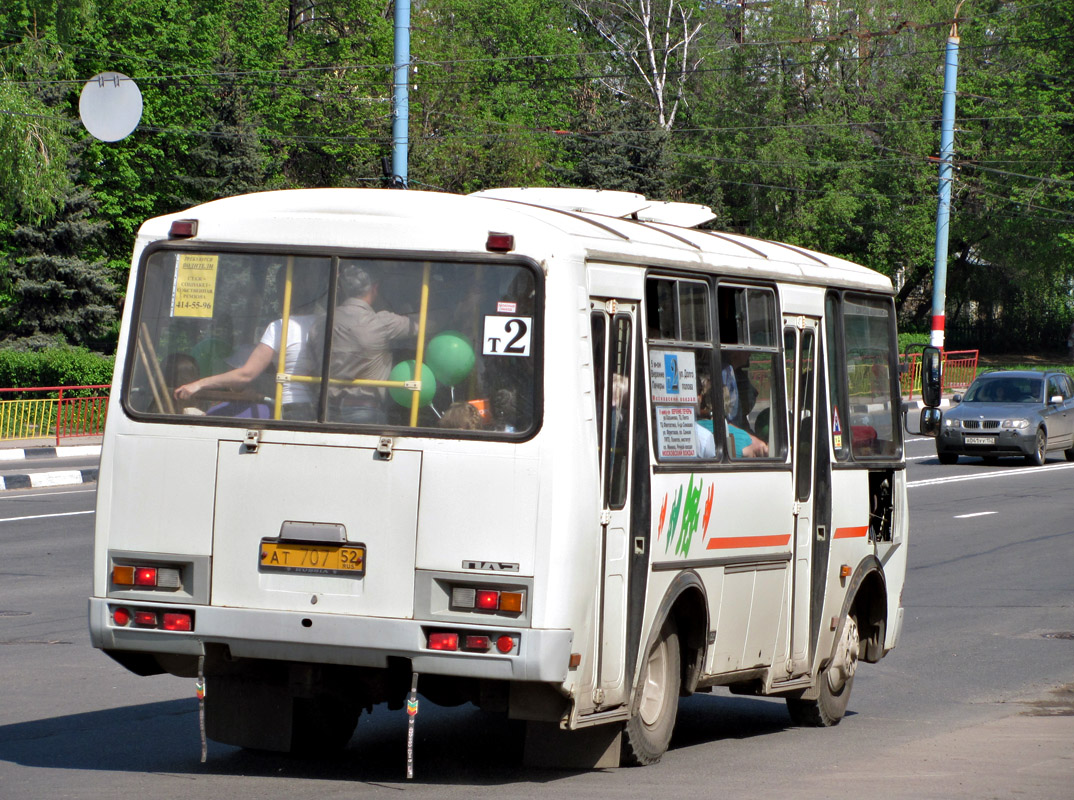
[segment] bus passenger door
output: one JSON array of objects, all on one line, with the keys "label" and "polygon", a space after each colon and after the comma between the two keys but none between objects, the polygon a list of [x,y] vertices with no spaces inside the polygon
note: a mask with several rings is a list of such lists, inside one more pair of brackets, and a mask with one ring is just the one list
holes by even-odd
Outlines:
[{"label": "bus passenger door", "polygon": [[634,351],[636,304],[607,300],[591,300],[591,317],[598,420],[598,442],[601,477],[601,570],[599,591],[597,643],[597,678],[594,699],[597,708],[611,708],[626,703],[629,695],[625,657],[627,629],[630,511],[630,480],[633,388],[631,384]]},{"label": "bus passenger door", "polygon": [[788,406],[792,411],[792,457],[794,480],[794,531],[791,622],[790,677],[808,673],[811,662],[809,649],[810,635],[811,567],[813,548],[812,538],[816,520],[815,498],[816,408],[818,319],[799,316],[785,319],[784,340],[787,372]]}]

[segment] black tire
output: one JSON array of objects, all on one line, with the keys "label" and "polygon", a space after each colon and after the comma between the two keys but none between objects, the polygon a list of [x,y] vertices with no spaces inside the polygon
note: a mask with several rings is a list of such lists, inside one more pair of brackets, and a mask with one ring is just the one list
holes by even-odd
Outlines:
[{"label": "black tire", "polygon": [[1036,434],[1035,449],[1033,453],[1025,457],[1028,464],[1038,466],[1043,466],[1046,460],[1047,448],[1047,437],[1044,429],[1038,429]]},{"label": "black tire", "polygon": [[952,465],[957,463],[959,457],[957,453],[945,452],[941,452],[937,451],[937,457],[940,464],[947,465]]},{"label": "black tire", "polygon": [[621,755],[622,764],[630,766],[642,766],[657,763],[668,748],[676,719],[681,679],[679,641],[674,621],[669,619],[664,624],[657,639],[642,665],[642,675],[634,700],[631,715],[625,726]]},{"label": "black tire", "polygon": [[1064,455],[1067,461],[1074,461],[1074,447],[1071,448],[1064,451]]},{"label": "black tire", "polygon": [[787,697],[787,709],[795,725],[813,727],[830,727],[838,724],[845,714],[851,692],[858,659],[860,641],[856,617],[852,613],[846,621],[835,659],[818,677],[818,697],[811,700]]}]

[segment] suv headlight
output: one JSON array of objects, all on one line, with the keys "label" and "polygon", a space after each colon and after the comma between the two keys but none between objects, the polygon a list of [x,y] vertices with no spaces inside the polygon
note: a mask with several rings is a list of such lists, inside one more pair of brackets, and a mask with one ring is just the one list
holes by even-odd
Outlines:
[{"label": "suv headlight", "polygon": [[944,427],[951,428],[956,428],[961,427],[961,421],[958,419],[953,419],[946,416],[943,419]]},{"label": "suv headlight", "polygon": [[1001,427],[1005,429],[1024,429],[1029,427],[1029,421],[1026,419],[1008,419],[1001,422]]}]

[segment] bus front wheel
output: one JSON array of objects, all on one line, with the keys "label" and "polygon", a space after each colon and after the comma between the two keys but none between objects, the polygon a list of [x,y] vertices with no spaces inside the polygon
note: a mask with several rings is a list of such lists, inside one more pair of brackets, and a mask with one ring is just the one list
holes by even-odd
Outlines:
[{"label": "bus front wheel", "polygon": [[668,618],[643,665],[643,675],[633,703],[632,714],[625,727],[622,749],[622,762],[627,765],[648,765],[658,762],[668,748],[677,715],[680,681],[680,656],[678,635],[674,621]]},{"label": "bus front wheel", "polygon": [[787,698],[788,711],[794,723],[801,726],[828,727],[838,724],[844,715],[848,704],[859,655],[860,637],[855,615],[851,614],[847,618],[839,644],[832,662],[818,677],[818,690],[816,699]]}]

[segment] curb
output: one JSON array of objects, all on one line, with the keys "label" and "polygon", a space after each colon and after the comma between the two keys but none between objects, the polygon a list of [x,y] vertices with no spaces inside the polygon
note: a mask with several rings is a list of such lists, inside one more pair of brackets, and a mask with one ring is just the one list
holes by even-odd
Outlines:
[{"label": "curb", "polygon": [[0,462],[45,457],[72,457],[99,456],[101,452],[101,445],[75,445],[73,446],[39,447],[0,449]]},{"label": "curb", "polygon": [[76,485],[85,483],[96,482],[98,478],[98,467],[76,470],[67,470],[39,473],[19,474],[0,476],[0,491],[22,489]]}]

